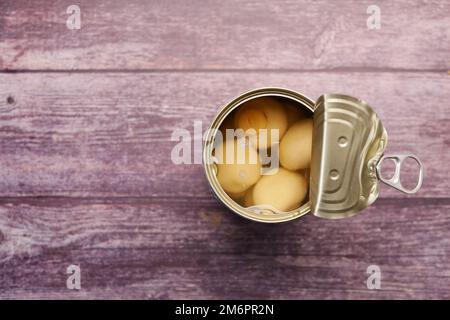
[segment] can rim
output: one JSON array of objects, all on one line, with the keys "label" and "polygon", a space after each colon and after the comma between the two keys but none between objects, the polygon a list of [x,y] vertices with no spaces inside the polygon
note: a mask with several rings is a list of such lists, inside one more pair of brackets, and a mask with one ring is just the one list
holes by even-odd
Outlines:
[{"label": "can rim", "polygon": [[282,98],[287,98],[296,101],[313,112],[316,104],[314,100],[301,93],[281,87],[263,87],[247,91],[239,95],[223,106],[215,117],[207,133],[203,146],[203,165],[206,177],[209,183],[211,188],[218,199],[229,209],[240,216],[253,221],[268,223],[277,223],[290,221],[303,216],[311,211],[311,202],[309,201],[301,206],[301,207],[291,211],[275,215],[263,215],[240,205],[228,196],[221,186],[216,176],[213,171],[213,165],[209,162],[212,154],[214,140],[220,126],[228,115],[234,110],[247,101],[257,98],[267,96],[274,96]]}]

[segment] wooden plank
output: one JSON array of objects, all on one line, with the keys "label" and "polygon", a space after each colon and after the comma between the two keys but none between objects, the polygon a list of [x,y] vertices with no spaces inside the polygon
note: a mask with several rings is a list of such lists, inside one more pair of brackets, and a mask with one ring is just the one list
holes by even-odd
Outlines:
[{"label": "wooden plank", "polygon": [[[293,222],[275,225],[268,225],[248,221],[234,215],[209,198],[201,199],[109,199],[70,200],[54,198],[19,201],[15,199],[3,199],[0,208],[0,298],[237,298],[329,298],[337,299],[434,298],[449,299],[450,274],[448,270],[450,242],[448,235],[450,224],[448,199],[433,199],[413,200],[409,205],[395,200],[381,199],[363,213],[350,219],[330,221],[308,216]],[[66,289],[66,267],[71,264],[80,264],[82,274],[82,291],[76,292]],[[382,272],[381,290],[368,290],[366,286],[367,266],[377,264]]]},{"label": "wooden plank", "polygon": [[367,26],[368,8],[374,1],[329,1],[285,0],[281,1],[261,0],[240,1],[198,0],[194,1],[174,0],[169,2],[140,0],[110,3],[99,0],[76,0],[81,9],[81,30],[69,30],[66,26],[68,2],[61,0],[45,0],[24,2],[12,0],[3,0],[0,5],[0,69],[57,69],[61,70],[76,69],[280,69],[312,70],[323,69],[403,69],[426,70],[434,69],[446,71],[449,67],[450,34],[447,29],[450,24],[450,3],[444,0],[431,2],[378,0],[376,4],[381,9],[381,29],[369,30]]},{"label": "wooden plank", "polygon": [[[172,132],[179,127],[193,132],[194,121],[202,121],[204,131],[222,104],[245,90],[266,85],[276,85],[300,90],[315,98],[325,92],[339,92],[351,94],[367,101],[377,110],[389,134],[388,152],[411,151],[423,160],[425,167],[425,182],[419,197],[448,197],[450,188],[449,180],[445,172],[449,171],[450,155],[446,150],[449,146],[449,120],[448,107],[450,84],[447,74],[425,73],[264,73],[258,72],[226,73],[169,73],[123,74],[117,73],[83,74],[54,73],[46,74],[0,74],[0,161],[2,168],[0,175],[0,196],[35,196],[110,197],[115,196],[194,197],[211,195],[201,165],[175,165],[171,160],[171,151],[178,141],[171,141]],[[381,197],[406,197],[395,190],[383,187]]]}]

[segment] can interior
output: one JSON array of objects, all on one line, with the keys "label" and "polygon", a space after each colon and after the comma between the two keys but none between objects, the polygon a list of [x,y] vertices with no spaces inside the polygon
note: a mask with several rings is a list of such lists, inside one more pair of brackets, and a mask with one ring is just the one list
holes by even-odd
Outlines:
[{"label": "can interior", "polygon": [[[297,121],[304,119],[313,117],[314,102],[306,97],[298,93],[284,89],[270,88],[266,89],[258,89],[242,95],[225,106],[216,118],[207,137],[206,142],[204,156],[204,160],[209,160],[215,157],[215,152],[213,146],[219,132],[225,136],[225,129],[231,129],[236,127],[236,115],[240,112],[240,108],[248,106],[249,100],[253,104],[263,100],[259,98],[269,98],[274,100],[286,110],[290,110],[287,130],[297,122],[293,120],[297,116]],[[236,213],[249,219],[264,222],[279,222],[288,221],[299,217],[310,211],[309,192],[309,170],[301,170],[295,171],[295,175],[302,174],[308,185],[305,197],[299,205],[300,206],[284,211],[278,210],[272,206],[263,205],[259,203],[247,207],[248,203],[244,200],[250,191],[256,185],[252,185],[244,194],[235,194],[225,191],[220,182],[217,176],[218,166],[212,161],[205,161],[205,168],[207,176],[214,191],[218,198],[229,208]],[[288,169],[283,168],[280,163],[281,169],[285,171]],[[267,149],[272,150],[269,146]]]}]

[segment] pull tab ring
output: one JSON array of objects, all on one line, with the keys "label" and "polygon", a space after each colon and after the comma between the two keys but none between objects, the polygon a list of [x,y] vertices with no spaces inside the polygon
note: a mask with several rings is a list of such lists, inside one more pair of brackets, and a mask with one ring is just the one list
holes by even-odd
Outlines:
[{"label": "pull tab ring", "polygon": [[[410,194],[416,193],[420,189],[422,185],[423,179],[423,165],[421,161],[413,154],[405,153],[406,154],[392,155],[383,155],[378,162],[376,168],[377,175],[379,179],[386,184],[395,188],[405,193]],[[400,181],[401,167],[404,160],[409,158],[415,160],[419,166],[419,178],[416,186],[412,189],[408,189],[403,186]],[[394,161],[395,165],[395,172],[393,176],[389,179],[384,178],[381,173],[381,166],[382,162],[387,159]]]}]

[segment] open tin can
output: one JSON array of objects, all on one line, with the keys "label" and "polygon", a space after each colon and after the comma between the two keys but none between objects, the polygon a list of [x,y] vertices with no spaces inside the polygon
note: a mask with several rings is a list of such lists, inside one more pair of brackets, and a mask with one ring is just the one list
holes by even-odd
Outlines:
[{"label": "open tin can", "polygon": [[[383,155],[387,142],[387,133],[378,116],[368,104],[356,98],[339,94],[324,94],[316,102],[300,93],[282,88],[262,88],[247,92],[234,99],[223,107],[213,121],[206,135],[203,152],[203,162],[207,179],[213,191],[219,200],[234,212],[244,217],[255,221],[271,223],[284,222],[298,218],[310,212],[321,218],[336,219],[352,216],[373,203],[379,195],[379,180],[405,193],[415,193],[420,189],[423,179],[423,164],[414,154]],[[223,190],[217,178],[217,167],[213,160],[214,141],[221,125],[234,111],[247,102],[262,97],[267,97],[286,100],[311,113],[313,118],[311,161],[309,180],[309,200],[297,208],[287,212],[275,212],[263,207],[246,208],[235,201]],[[416,160],[419,169],[417,183],[414,188],[408,189],[401,184],[400,177],[402,163],[409,158]],[[381,175],[381,163],[388,159],[395,162],[395,171],[393,176],[388,179]]]}]

